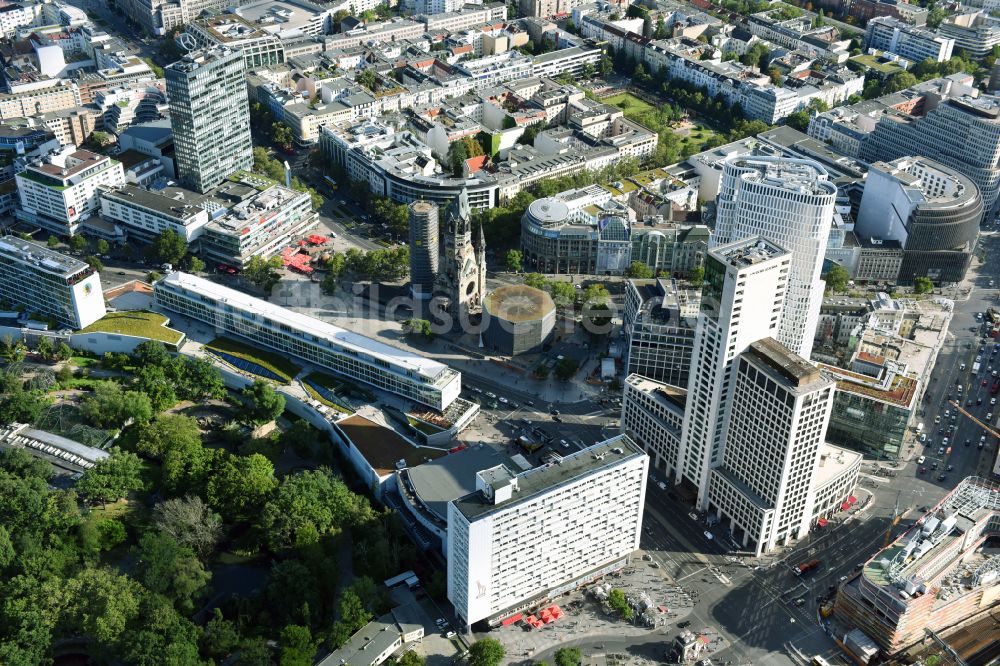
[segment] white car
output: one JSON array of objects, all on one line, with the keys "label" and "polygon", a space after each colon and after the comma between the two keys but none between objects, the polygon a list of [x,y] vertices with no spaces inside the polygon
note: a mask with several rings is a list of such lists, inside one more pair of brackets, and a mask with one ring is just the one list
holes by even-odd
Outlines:
[{"label": "white car", "polygon": [[925,463],[926,457],[922,455],[920,456],[919,456],[916,462],[919,466]]},{"label": "white car", "polygon": [[712,540],[714,539],[714,535],[710,532],[706,530],[706,531],[702,532],[707,540]]},{"label": "white car", "polygon": [[666,491],[667,489],[667,484],[662,481],[657,481],[657,485],[662,491]]},{"label": "white car", "polygon": [[508,404],[509,402],[507,398],[501,396],[501,397],[498,398],[499,402],[503,404]]}]

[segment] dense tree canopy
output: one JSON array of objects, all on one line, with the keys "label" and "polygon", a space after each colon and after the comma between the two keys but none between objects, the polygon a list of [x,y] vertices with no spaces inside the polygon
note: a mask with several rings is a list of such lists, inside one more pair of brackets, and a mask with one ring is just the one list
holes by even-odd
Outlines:
[{"label": "dense tree canopy", "polygon": [[338,533],[343,529],[364,524],[373,517],[373,512],[366,498],[352,493],[340,478],[336,477],[329,469],[319,469],[284,478],[276,493],[264,506],[261,516],[261,526],[268,538],[270,548],[275,551],[292,546],[302,546],[314,543],[321,537]]},{"label": "dense tree canopy", "polygon": [[285,408],[285,398],[273,388],[270,383],[264,380],[257,380],[241,392],[244,403],[244,414],[248,421],[259,424],[268,422],[278,417]]},{"label": "dense tree canopy", "polygon": [[94,383],[93,393],[81,403],[81,412],[86,419],[97,427],[109,428],[120,427],[130,420],[141,423],[149,420],[153,413],[152,405],[149,397],[140,391],[124,390],[119,383],[111,381],[99,381]]}]

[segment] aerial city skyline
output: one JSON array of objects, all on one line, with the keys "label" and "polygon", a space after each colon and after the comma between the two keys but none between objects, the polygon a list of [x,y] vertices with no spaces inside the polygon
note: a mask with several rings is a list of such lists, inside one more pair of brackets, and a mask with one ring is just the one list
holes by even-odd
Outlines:
[{"label": "aerial city skyline", "polygon": [[1000,21],[990,3],[607,1],[328,0],[167,1],[17,0],[0,6],[0,664],[643,666],[987,665],[997,661],[1000,513],[999,345]]}]

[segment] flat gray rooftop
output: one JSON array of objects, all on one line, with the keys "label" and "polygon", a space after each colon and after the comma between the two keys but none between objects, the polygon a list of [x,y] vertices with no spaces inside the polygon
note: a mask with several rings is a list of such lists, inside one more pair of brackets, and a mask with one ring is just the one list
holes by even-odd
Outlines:
[{"label": "flat gray rooftop", "polygon": [[444,520],[447,520],[447,506],[449,502],[475,492],[476,488],[476,474],[481,471],[499,465],[511,465],[511,461],[499,451],[489,446],[477,445],[423,464],[410,468],[407,472],[415,494],[426,507]]},{"label": "flat gray rooftop", "polygon": [[795,386],[801,387],[822,379],[820,370],[801,357],[789,350],[783,345],[772,338],[765,338],[752,343],[749,348],[748,353],[764,363],[790,382]]},{"label": "flat gray rooftop", "polygon": [[207,201],[208,197],[194,192],[175,187],[167,187],[160,190],[149,190],[130,184],[126,184],[119,187],[104,189],[104,195],[111,199],[118,199],[125,203],[132,203],[138,206],[155,211],[169,217],[178,223],[183,224],[200,211],[201,205]]},{"label": "flat gray rooftop", "polygon": [[45,246],[32,241],[27,241],[15,236],[1,236],[0,241],[0,256],[7,256],[21,264],[31,264],[38,270],[68,278],[82,271],[89,269],[89,265],[82,261],[50,249]]},{"label": "flat gray rooftop", "polygon": [[471,493],[454,501],[456,507],[469,520],[475,520],[494,511],[506,510],[539,494],[569,482],[595,473],[601,470],[616,466],[624,461],[646,455],[625,435],[619,435],[613,438],[593,445],[559,460],[517,475],[518,488],[510,499],[496,504],[487,501],[482,493],[478,492]]}]

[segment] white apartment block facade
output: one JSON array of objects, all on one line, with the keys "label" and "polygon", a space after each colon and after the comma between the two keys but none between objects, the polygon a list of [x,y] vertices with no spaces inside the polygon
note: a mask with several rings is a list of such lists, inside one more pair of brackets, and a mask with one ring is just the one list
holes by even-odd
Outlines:
[{"label": "white apartment block facade", "polygon": [[821,273],[834,213],[837,191],[823,167],[813,161],[782,158],[738,156],[727,161],[724,167],[717,203],[716,229],[709,243],[721,245],[746,238],[761,236],[792,252],[792,270],[778,340],[791,350],[805,358],[810,356],[825,285]]},{"label": "white apartment block facade", "polygon": [[649,458],[625,436],[620,435],[539,467],[515,475],[502,465],[477,473],[477,492],[448,503],[448,597],[462,621],[469,626],[483,619],[495,624],[507,616],[545,603],[561,594],[624,566],[629,555],[639,547]]},{"label": "white apartment block facade", "polygon": [[456,11],[443,13],[437,13],[424,17],[424,30],[430,32],[437,31],[454,32],[470,28],[477,25],[507,20],[507,4],[502,2],[490,2],[479,5],[475,4],[468,4]]},{"label": "white apartment block facade", "polygon": [[18,218],[38,225],[56,234],[71,235],[76,233],[81,222],[89,217],[100,208],[99,189],[103,186],[118,186],[126,183],[122,163],[105,156],[84,150],[74,150],[71,145],[65,150],[29,165],[24,172],[16,175],[19,199]]},{"label": "white apartment block facade", "polygon": [[106,310],[99,274],[84,262],[49,249],[42,245],[11,236],[5,236],[0,239],[0,300],[24,307],[27,313],[54,320],[58,325],[76,329],[84,328],[105,316]]},{"label": "white apartment block facade", "polygon": [[628,436],[650,456],[652,466],[663,471],[669,477],[678,473],[677,464],[682,432],[686,391],[633,373],[627,377],[623,386],[622,409],[620,425],[622,433]]},{"label": "white apartment block facade", "polygon": [[13,38],[18,28],[36,24],[42,17],[44,4],[40,2],[26,2],[22,3],[10,3],[0,8],[0,32],[4,37],[9,39]]},{"label": "white apartment block facade", "polygon": [[753,343],[735,362],[731,400],[725,422],[725,445],[722,465],[712,471],[709,489],[710,508],[731,521],[735,539],[758,555],[806,535],[812,525],[814,498],[814,478],[832,407],[835,382],[823,376],[820,371],[773,339],[767,338]]},{"label": "white apartment block facade", "polygon": [[724,444],[723,418],[728,411],[734,361],[752,342],[776,335],[779,329],[791,270],[792,253],[763,238],[757,237],[710,249],[705,262],[705,281],[692,358],[696,360],[690,374],[678,460],[675,466],[679,472],[674,482],[688,481],[697,489],[699,507],[704,511],[708,505],[708,484],[711,469],[721,464]]},{"label": "white apartment block facade", "polygon": [[566,74],[573,76],[581,75],[586,65],[590,65],[595,71],[604,52],[600,48],[589,46],[577,46],[534,57],[532,75],[538,77],[556,77]]},{"label": "white apartment block facade", "polygon": [[224,334],[241,336],[257,344],[314,364],[438,410],[443,410],[457,398],[461,390],[461,374],[441,363],[388,345],[311,317],[287,309],[186,273],[173,272],[154,285],[154,302],[160,308],[174,311],[210,324]]},{"label": "white apartment block facade", "polygon": [[894,17],[883,16],[871,19],[866,26],[865,48],[891,52],[915,63],[928,59],[938,62],[943,62],[951,59],[955,44],[955,39],[943,37],[929,30],[913,26]]}]

